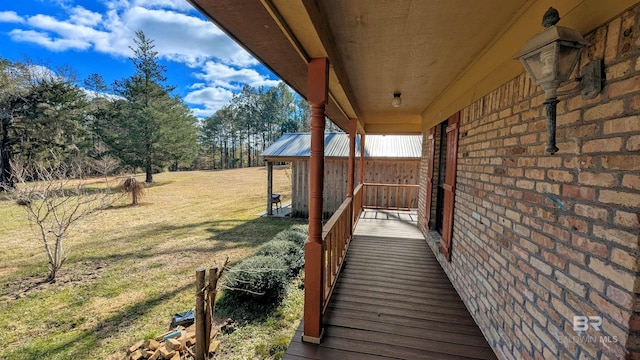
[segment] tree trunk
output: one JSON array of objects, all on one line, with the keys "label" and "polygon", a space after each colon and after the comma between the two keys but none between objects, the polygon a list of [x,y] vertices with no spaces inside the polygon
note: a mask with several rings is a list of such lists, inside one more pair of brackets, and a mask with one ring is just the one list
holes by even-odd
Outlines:
[{"label": "tree trunk", "polygon": [[57,274],[57,268],[55,268],[53,264],[50,264],[50,272],[47,278],[47,282],[51,283],[55,283],[55,279]]},{"label": "tree trunk", "polygon": [[153,182],[153,177],[151,165],[151,144],[147,144],[147,157],[144,166],[144,170],[147,176],[146,177],[144,181],[147,183],[149,183]]},{"label": "tree trunk", "polygon": [[148,183],[152,183],[153,179],[152,178],[152,168],[151,159],[150,155],[148,155],[146,161],[145,167],[146,177],[145,182]]},{"label": "tree trunk", "polygon": [[244,167],[243,145],[243,137],[242,132],[239,132],[239,167],[242,168]]},{"label": "tree trunk", "polygon": [[219,152],[220,150],[219,169],[223,169],[223,164],[224,152],[224,148],[222,142],[220,145]]},{"label": "tree trunk", "polygon": [[255,146],[254,149],[254,160],[255,158],[254,162],[255,162],[254,166],[259,166],[258,161],[258,154]]},{"label": "tree trunk", "polygon": [[235,153],[236,147],[236,140],[235,135],[232,135],[231,144],[231,168],[235,168],[236,162],[236,151]]},{"label": "tree trunk", "polygon": [[248,159],[247,164],[248,162],[248,167],[250,167],[252,166],[251,159],[251,137],[250,128],[247,128],[247,153]]},{"label": "tree trunk", "polygon": [[223,168],[228,169],[229,167],[229,150],[227,140],[225,140],[225,167]]},{"label": "tree trunk", "polygon": [[[53,284],[56,280],[57,273],[63,264],[66,259],[65,254],[63,247],[63,237],[56,236],[53,252],[49,257],[49,269],[50,271],[48,276],[47,281]],[[49,247],[48,243],[45,243],[45,247]]]},{"label": "tree trunk", "polygon": [[212,142],[211,147],[211,165],[209,166],[209,170],[212,170],[216,168],[216,144]]},{"label": "tree trunk", "polygon": [[0,140],[0,192],[3,188],[3,186],[13,188],[14,184],[11,175],[11,151],[9,141],[9,120],[2,119],[1,126],[2,126]]}]

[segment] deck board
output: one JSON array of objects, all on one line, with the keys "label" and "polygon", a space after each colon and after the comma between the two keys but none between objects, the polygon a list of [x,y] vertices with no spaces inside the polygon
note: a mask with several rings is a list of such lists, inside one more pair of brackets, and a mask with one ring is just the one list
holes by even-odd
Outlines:
[{"label": "deck board", "polygon": [[341,274],[338,280],[324,318],[325,335],[320,346],[301,342],[302,322],[289,347],[285,359],[371,359],[375,360],[396,359],[496,359],[495,355],[425,242],[424,238],[415,225],[417,214],[394,211],[366,210],[360,218]]}]

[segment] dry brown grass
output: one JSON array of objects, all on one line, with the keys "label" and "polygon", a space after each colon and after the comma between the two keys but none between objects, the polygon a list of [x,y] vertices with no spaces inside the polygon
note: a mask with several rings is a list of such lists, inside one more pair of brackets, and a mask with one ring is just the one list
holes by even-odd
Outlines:
[{"label": "dry brown grass", "polygon": [[[258,216],[266,207],[266,168],[252,168],[235,170],[165,173],[154,176],[156,182],[145,189],[145,196],[138,207],[128,206],[127,200],[87,219],[73,229],[66,245],[69,250],[69,260],[62,269],[57,284],[40,284],[46,276],[46,260],[41,248],[24,218],[20,207],[9,201],[0,201],[0,343],[8,346],[0,347],[0,359],[47,359],[100,358],[126,347],[137,340],[164,331],[172,314],[192,307],[194,295],[193,282],[195,268],[221,262],[228,255],[232,262],[253,253],[256,246],[270,239],[274,234],[291,225],[290,220],[266,219]],[[274,191],[282,193],[285,200],[290,197],[290,180],[284,168],[274,170]]]}]

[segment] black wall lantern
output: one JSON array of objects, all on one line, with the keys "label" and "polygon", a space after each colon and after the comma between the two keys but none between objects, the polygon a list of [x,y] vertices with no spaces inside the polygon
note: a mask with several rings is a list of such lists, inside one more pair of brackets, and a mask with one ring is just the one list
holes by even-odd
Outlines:
[{"label": "black wall lantern", "polygon": [[579,84],[574,90],[559,93],[558,88],[569,79],[578,61],[582,48],[590,45],[576,30],[556,25],[560,18],[557,10],[550,7],[543,17],[542,24],[546,29],[529,40],[516,58],[521,61],[528,75],[535,85],[541,86],[545,93],[545,106],[547,118],[547,152],[552,155],[559,150],[556,145],[556,107],[559,101],[558,96],[573,94],[580,91],[585,99],[593,98],[602,90],[602,60],[595,60],[584,66],[578,79]]}]

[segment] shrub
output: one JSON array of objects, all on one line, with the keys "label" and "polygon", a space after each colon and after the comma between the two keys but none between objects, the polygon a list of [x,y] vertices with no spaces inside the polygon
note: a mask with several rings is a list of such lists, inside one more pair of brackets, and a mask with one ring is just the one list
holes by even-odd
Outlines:
[{"label": "shrub", "polygon": [[264,359],[268,358],[273,359],[282,359],[284,356],[291,340],[290,336],[281,334],[269,339],[268,343],[264,344],[260,344],[255,347],[255,354],[260,358]]},{"label": "shrub", "polygon": [[255,254],[257,256],[272,256],[284,260],[288,270],[287,276],[291,278],[298,274],[304,264],[304,249],[299,245],[291,241],[283,240],[271,240],[260,247]]},{"label": "shrub", "polygon": [[274,236],[272,240],[281,240],[290,241],[296,244],[301,247],[303,247],[307,239],[308,235],[303,234],[301,231],[292,229],[287,229],[278,233]]},{"label": "shrub", "polygon": [[309,233],[308,228],[308,224],[297,224],[292,226],[288,229],[292,230],[297,231],[301,233],[306,236],[308,236]]},{"label": "shrub", "polygon": [[143,196],[144,192],[144,184],[139,181],[133,177],[129,177],[122,182],[119,187],[122,191],[131,194],[132,200],[132,205],[139,205],[139,199]]},{"label": "shrub", "polygon": [[284,261],[273,256],[253,256],[243,260],[226,273],[226,286],[232,290],[227,295],[235,300],[250,299],[275,300],[281,298],[288,284],[287,271],[287,267]]}]

